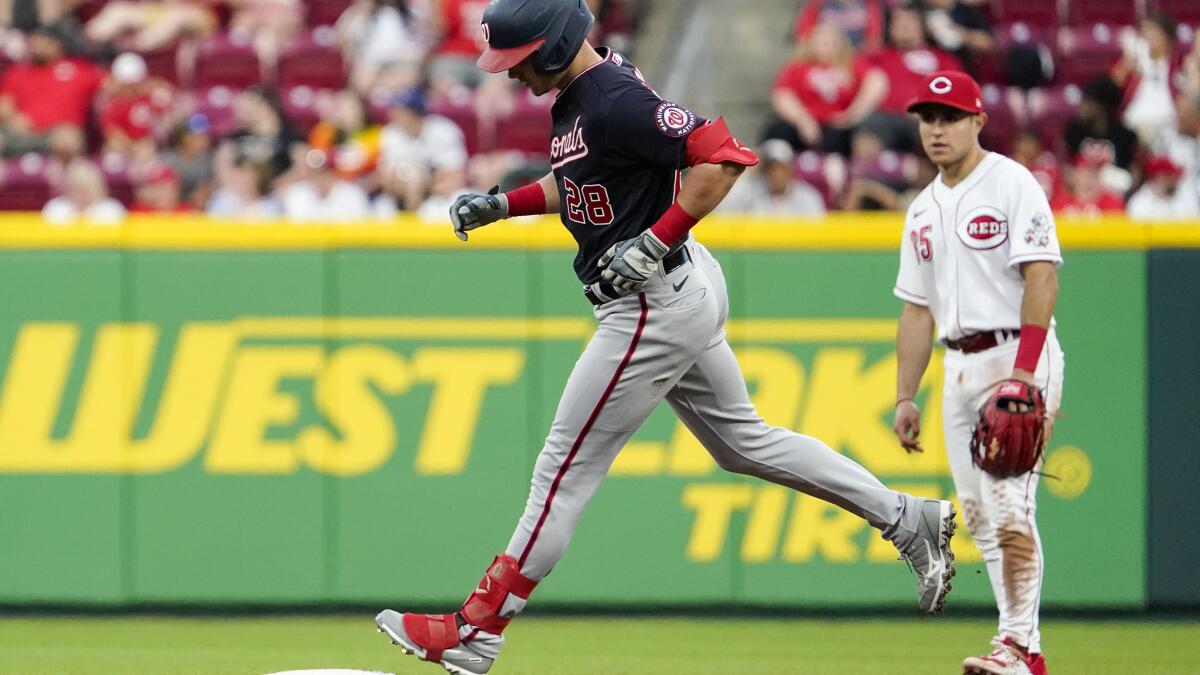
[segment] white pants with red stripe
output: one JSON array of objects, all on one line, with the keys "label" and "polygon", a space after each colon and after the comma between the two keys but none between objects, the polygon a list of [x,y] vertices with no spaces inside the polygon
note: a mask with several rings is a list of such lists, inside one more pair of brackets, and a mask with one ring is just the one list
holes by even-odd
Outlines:
[{"label": "white pants with red stripe", "polygon": [[[691,260],[669,274],[658,273],[643,292],[596,307],[599,326],[570,375],[544,447],[537,459],[526,509],[506,550],[519,561],[522,574],[535,580],[544,577],[563,555],[579,518],[622,446],[664,398],[724,470],[757,476],[821,498],[861,516],[901,547],[911,541],[920,512],[920,500],[888,489],[861,466],[813,438],[767,424],[754,410],[737,362],[724,336],[729,307],[725,283],[719,264],[703,246],[689,242]],[[506,603],[506,613],[521,609]]]},{"label": "white pants with red stripe", "polygon": [[[983,406],[1000,380],[1010,377],[1019,341],[1013,340],[981,352],[966,354],[947,348],[944,361],[943,425],[950,466],[965,523],[984,557],[999,612],[999,636],[1011,639],[1035,652],[1041,652],[1038,618],[1044,569],[1043,552],[1036,521],[1036,492],[1039,474],[1032,472],[1015,478],[998,479],[978,469],[971,461],[969,445],[973,427]],[[1064,357],[1054,331],[1050,330],[1035,375],[1035,383],[1044,389],[1048,410],[1053,413],[1060,407],[1064,370]]]}]

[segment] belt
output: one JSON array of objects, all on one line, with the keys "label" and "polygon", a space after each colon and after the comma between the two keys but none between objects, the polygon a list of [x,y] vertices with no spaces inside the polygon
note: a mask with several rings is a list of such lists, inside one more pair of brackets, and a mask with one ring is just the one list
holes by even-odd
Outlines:
[{"label": "belt", "polygon": [[[583,287],[583,294],[591,304],[598,306],[622,297],[628,293],[614,287],[605,280]],[[669,274],[691,260],[690,255],[686,246],[680,246],[677,250],[667,255],[661,262],[661,268],[664,276]]]},{"label": "belt", "polygon": [[946,347],[965,353],[973,353],[980,352],[1010,341],[1020,336],[1020,329],[1000,329],[998,330],[975,333],[968,335],[956,340],[948,340],[944,342]]}]

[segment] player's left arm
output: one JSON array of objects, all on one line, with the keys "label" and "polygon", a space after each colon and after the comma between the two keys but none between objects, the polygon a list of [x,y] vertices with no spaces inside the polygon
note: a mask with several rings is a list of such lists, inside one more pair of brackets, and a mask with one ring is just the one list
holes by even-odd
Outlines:
[{"label": "player's left arm", "polygon": [[699,220],[711,213],[728,194],[745,169],[744,165],[730,162],[706,163],[692,167],[683,181],[677,202],[682,209]]},{"label": "player's left arm", "polygon": [[724,198],[747,167],[758,163],[757,155],[733,137],[723,119],[719,118],[696,129],[686,140],[686,163],[690,166],[675,203],[649,228],[649,234],[669,250],[674,244],[683,239],[695,224],[710,213]]},{"label": "player's left arm", "polygon": [[1032,384],[1038,360],[1041,354],[1057,301],[1058,289],[1057,266],[1051,261],[1032,261],[1022,264],[1020,270],[1025,282],[1021,306],[1021,336],[1012,377]]},{"label": "player's left arm", "polygon": [[1008,192],[1010,201],[1009,265],[1023,277],[1025,283],[1021,303],[1020,315],[1021,331],[1018,349],[1011,378],[1032,384],[1046,341],[1058,295],[1057,266],[1062,263],[1061,249],[1057,237],[1053,214],[1041,187],[1027,170],[1018,167],[1012,169],[1011,180],[1015,183]]}]

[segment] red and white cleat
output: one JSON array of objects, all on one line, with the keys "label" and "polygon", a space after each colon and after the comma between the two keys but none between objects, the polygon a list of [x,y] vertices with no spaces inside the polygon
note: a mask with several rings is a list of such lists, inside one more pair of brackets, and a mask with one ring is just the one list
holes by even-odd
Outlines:
[{"label": "red and white cleat", "polygon": [[994,637],[992,644],[994,648],[992,652],[986,655],[969,657],[962,662],[963,675],[1034,675],[1036,671],[1032,670],[1031,662],[1038,664],[1041,669],[1040,673],[1045,673],[1044,661],[1040,654],[1032,657],[1023,649],[1008,639],[1002,640]]},{"label": "red and white cleat", "polygon": [[454,675],[482,675],[488,672],[494,660],[476,652],[460,641],[455,614],[433,615],[402,613],[384,609],[376,618],[378,629],[389,636],[393,643],[401,647],[406,654],[412,654],[423,660],[438,664]]}]

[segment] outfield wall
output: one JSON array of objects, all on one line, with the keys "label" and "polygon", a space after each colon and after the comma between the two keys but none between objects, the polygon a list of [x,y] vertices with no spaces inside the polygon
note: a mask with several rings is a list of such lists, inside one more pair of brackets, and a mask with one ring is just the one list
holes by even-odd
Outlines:
[{"label": "outfield wall", "polygon": [[[595,324],[570,267],[570,240],[553,222],[510,223],[475,233],[467,247],[438,227],[411,222],[361,227],[213,224],[199,219],[135,220],[122,228],[49,228],[28,217],[0,222],[0,542],[0,603],[456,603],[506,541],[524,504],[531,469],[563,382]],[[1195,351],[1200,227],[1061,223],[1065,254],[1057,316],[1067,360],[1064,412],[1049,452],[1038,512],[1048,563],[1046,605],[1142,607],[1152,600],[1200,601],[1195,578],[1175,558],[1197,546],[1182,513],[1196,510],[1185,470],[1196,473],[1196,360],[1161,355]],[[664,406],[632,439],[583,520],[569,553],[537,594],[540,600],[574,604],[746,602],[788,606],[877,605],[910,601],[912,579],[893,551],[860,521],[816,500],[721,472]],[[927,454],[905,456],[889,433],[895,374],[894,321],[901,305],[892,296],[900,223],[896,218],[840,215],[817,222],[716,219],[698,230],[727,270],[734,309],[729,334],[760,410],[768,421],[819,436],[899,489],[936,497],[952,491],[940,435],[940,368],[936,359],[921,391]],[[962,536],[953,602],[987,605],[991,592],[970,538]]]}]

